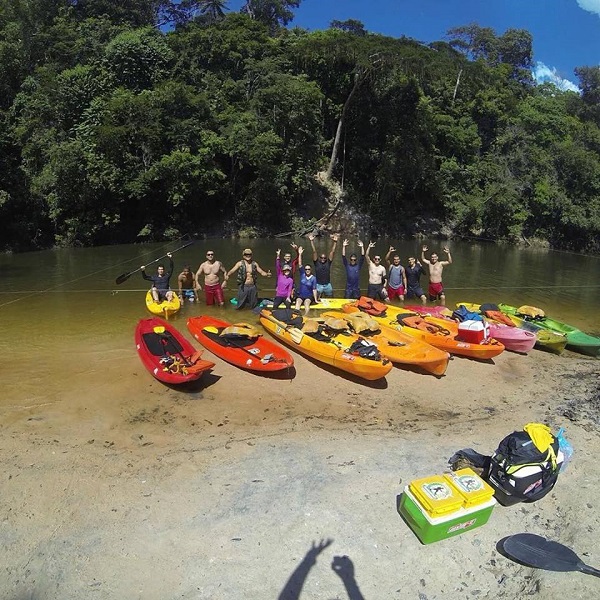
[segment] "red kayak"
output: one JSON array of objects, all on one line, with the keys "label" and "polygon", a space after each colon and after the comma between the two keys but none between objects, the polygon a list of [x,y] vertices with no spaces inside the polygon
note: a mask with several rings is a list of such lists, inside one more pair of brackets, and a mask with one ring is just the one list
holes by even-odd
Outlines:
[{"label": "red kayak", "polygon": [[199,379],[205,372],[211,370],[216,363],[200,359],[202,351],[197,351],[189,341],[176,329],[170,324],[158,317],[139,320],[135,332],[135,342],[138,353],[144,365],[156,379],[168,384],[180,384]]},{"label": "red kayak", "polygon": [[188,329],[195,339],[212,353],[235,366],[252,371],[269,372],[284,370],[293,366],[293,359],[289,352],[277,344],[265,338],[251,325],[244,323],[240,323],[233,325],[223,320],[208,316],[190,317],[187,322]]}]

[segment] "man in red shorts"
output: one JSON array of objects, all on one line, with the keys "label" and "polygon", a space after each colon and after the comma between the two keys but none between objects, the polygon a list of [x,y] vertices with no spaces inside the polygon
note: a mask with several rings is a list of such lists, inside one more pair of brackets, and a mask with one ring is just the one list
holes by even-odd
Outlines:
[{"label": "man in red shorts", "polygon": [[[201,291],[200,278],[202,273],[204,276],[204,287],[206,302],[207,305],[212,305],[216,303],[220,306],[224,306],[224,299],[223,288],[227,281],[227,272],[222,263],[215,259],[214,251],[209,250],[206,254],[206,259],[199,267],[196,273],[197,288]],[[219,275],[222,270],[224,276],[223,283],[220,282]]]},{"label": "man in red shorts", "polygon": [[429,288],[428,292],[429,296],[429,300],[433,302],[438,300],[443,307],[445,304],[445,295],[442,280],[442,274],[444,266],[451,264],[452,260],[450,252],[448,248],[444,247],[443,251],[447,254],[447,261],[439,261],[437,253],[432,253],[429,261],[425,257],[425,253],[428,249],[427,246],[423,246],[421,259],[423,263],[428,265],[429,269]]}]

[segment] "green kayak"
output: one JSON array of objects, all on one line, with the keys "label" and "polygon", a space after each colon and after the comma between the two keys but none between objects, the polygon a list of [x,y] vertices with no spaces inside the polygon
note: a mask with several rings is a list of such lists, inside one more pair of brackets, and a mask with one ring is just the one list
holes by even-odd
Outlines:
[{"label": "green kayak", "polygon": [[589,335],[577,328],[546,316],[532,318],[519,313],[519,308],[504,304],[498,304],[500,310],[507,315],[521,317],[528,323],[532,323],[547,330],[557,333],[566,335],[567,345],[570,349],[587,355],[596,356],[600,356],[600,338]]}]

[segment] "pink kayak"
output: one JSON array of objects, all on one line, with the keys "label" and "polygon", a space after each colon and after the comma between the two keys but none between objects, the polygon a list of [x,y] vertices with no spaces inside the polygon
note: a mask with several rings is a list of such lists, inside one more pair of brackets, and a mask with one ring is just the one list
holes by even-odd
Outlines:
[{"label": "pink kayak", "polygon": [[[528,353],[534,346],[537,340],[537,336],[533,333],[516,327],[512,327],[488,319],[490,336],[503,344],[507,350],[520,353]],[[434,306],[413,305],[404,307],[409,310],[421,315],[425,315],[434,316],[438,318],[451,318],[452,311],[444,306]]]}]

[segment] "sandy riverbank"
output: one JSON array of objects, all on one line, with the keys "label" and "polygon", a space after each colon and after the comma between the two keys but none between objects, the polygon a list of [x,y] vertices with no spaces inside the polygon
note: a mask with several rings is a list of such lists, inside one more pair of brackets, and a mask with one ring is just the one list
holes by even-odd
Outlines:
[{"label": "sandy riverbank", "polygon": [[[541,534],[571,545],[590,565],[600,566],[597,538],[600,510],[597,492],[600,403],[598,385],[599,361],[567,352],[559,357],[534,350],[528,357],[505,353],[490,364],[455,358],[443,379],[395,368],[384,382],[366,385],[321,368],[296,354],[295,378],[267,378],[245,373],[217,359],[214,373],[186,392],[169,389],[150,378],[131,349],[130,339],[105,341],[91,354],[80,353],[76,369],[61,389],[29,391],[28,384],[8,386],[11,397],[1,401],[0,447],[4,464],[1,500],[0,599],[262,599],[277,598],[297,567],[295,584],[304,580],[301,594],[288,593],[285,598],[323,599],[363,597],[368,600],[457,598],[590,598],[600,595],[600,580],[585,575],[537,572],[510,562],[494,550],[498,539],[521,530]],[[575,459],[550,495],[536,504],[496,508],[489,523],[483,528],[431,546],[422,546],[396,512],[396,497],[409,480],[441,472],[454,451],[468,446],[489,454],[504,435],[534,419],[565,427],[575,448]],[[313,565],[303,561],[313,542],[332,539]],[[355,569],[351,578],[346,560],[335,572],[331,567],[335,556],[348,556]],[[119,360],[104,360],[108,347]]]}]

